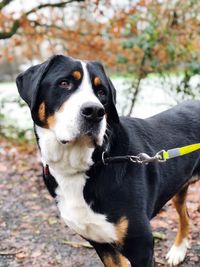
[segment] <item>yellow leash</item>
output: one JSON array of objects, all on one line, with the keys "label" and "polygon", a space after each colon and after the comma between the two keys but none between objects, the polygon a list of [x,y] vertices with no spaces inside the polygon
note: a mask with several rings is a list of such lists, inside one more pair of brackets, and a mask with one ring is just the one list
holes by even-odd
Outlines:
[{"label": "yellow leash", "polygon": [[186,146],[178,148],[170,149],[166,151],[164,150],[163,149],[162,154],[161,156],[163,160],[166,160],[180,156],[181,156],[191,153],[195,151],[200,150],[200,143],[195,143],[197,144],[193,144]]}]

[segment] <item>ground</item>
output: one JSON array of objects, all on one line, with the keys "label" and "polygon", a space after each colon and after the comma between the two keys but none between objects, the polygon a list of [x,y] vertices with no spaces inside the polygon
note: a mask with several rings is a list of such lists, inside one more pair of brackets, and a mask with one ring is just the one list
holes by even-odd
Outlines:
[{"label": "ground", "polygon": [[[0,267],[87,267],[103,267],[94,250],[88,247],[87,243],[66,227],[60,218],[54,201],[50,196],[44,186],[41,175],[41,168],[35,146],[24,144],[20,146],[5,140],[0,140],[0,241]],[[170,202],[169,202],[156,218],[152,222],[152,228],[156,235],[155,254],[157,267],[166,266],[165,256],[173,241],[177,228],[177,216]],[[191,186],[189,192],[188,203],[191,226],[190,239],[191,247],[188,251],[186,261],[180,266],[185,267],[200,267],[200,182]]]}]

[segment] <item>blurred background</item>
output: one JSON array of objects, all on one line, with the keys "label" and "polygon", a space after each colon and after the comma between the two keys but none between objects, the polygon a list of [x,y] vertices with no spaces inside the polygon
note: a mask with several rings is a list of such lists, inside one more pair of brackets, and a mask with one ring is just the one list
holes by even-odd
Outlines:
[{"label": "blurred background", "polygon": [[[58,215],[56,205],[44,186],[41,175],[41,168],[37,154],[32,128],[32,121],[29,110],[19,97],[15,83],[15,79],[18,74],[34,64],[38,64],[54,54],[62,54],[81,59],[102,61],[117,90],[117,105],[119,114],[145,118],[164,110],[186,99],[200,99],[200,0],[194,0],[52,0],[0,0],[0,267],[57,267],[61,266],[70,267],[103,267],[90,245],[66,227]],[[176,213],[169,202],[163,210],[152,222],[155,240],[155,255],[157,267],[162,267],[166,266],[165,256],[173,242],[177,228],[177,220]],[[191,220],[191,247],[182,267],[200,267],[200,183],[190,186],[188,201],[188,209]]]},{"label": "blurred background", "polygon": [[199,77],[200,63],[200,2],[196,0],[104,0],[71,0],[65,1],[35,0],[31,1],[13,0],[1,0],[0,5],[0,115],[1,123],[0,134],[17,138],[32,138],[31,130],[32,125],[28,110],[19,99],[14,81],[17,74],[30,66],[45,60],[53,54],[63,54],[82,59],[101,60],[117,89],[117,103],[120,114],[140,117],[144,118],[152,115],[188,98],[199,98],[200,92],[200,81]]}]

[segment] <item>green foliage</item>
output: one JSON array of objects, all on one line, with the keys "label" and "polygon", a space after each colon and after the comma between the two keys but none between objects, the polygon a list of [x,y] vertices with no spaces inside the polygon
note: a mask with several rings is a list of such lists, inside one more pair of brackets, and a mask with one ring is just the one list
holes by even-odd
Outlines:
[{"label": "green foliage", "polygon": [[124,64],[128,62],[128,59],[123,55],[119,55],[121,54],[117,55],[117,63],[120,64]]},{"label": "green foliage", "polygon": [[[178,96],[177,99],[200,98],[200,77],[195,84],[193,80],[194,75],[199,75],[200,69],[200,52],[199,48],[200,42],[200,35],[198,29],[197,15],[200,11],[200,1],[192,0],[181,1],[177,0],[176,2],[167,1],[168,3],[158,1],[154,1],[154,4],[149,3],[144,6],[144,1],[141,7],[138,5],[133,14],[128,15],[124,26],[125,30],[124,39],[121,44],[123,49],[133,55],[135,53],[135,57],[127,62],[127,71],[131,70],[136,74],[139,88],[132,87],[133,101],[140,90],[140,80],[144,79],[151,73],[158,75],[164,80],[162,82],[166,89],[166,82],[171,91],[176,92]],[[134,61],[135,68],[128,68]],[[174,83],[174,80],[179,81]]]}]

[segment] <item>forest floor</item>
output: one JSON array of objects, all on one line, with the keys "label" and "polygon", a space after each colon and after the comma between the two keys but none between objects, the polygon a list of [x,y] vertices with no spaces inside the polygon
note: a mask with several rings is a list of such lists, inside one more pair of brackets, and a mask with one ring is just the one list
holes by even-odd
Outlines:
[{"label": "forest floor", "polygon": [[[93,249],[89,247],[87,243],[67,227],[64,224],[60,218],[54,201],[48,193],[43,183],[41,175],[41,168],[36,150],[34,145],[18,145],[4,140],[0,140],[0,267],[87,267],[98,267],[103,266]],[[157,236],[155,246],[155,257],[158,267],[162,267],[166,265],[165,255],[172,244],[177,230],[177,215],[170,201],[152,222],[152,226],[153,230]],[[190,232],[190,243],[191,247],[188,251],[185,262],[180,266],[185,267],[200,267],[200,182],[190,186],[188,198],[188,209],[191,223]]]}]

